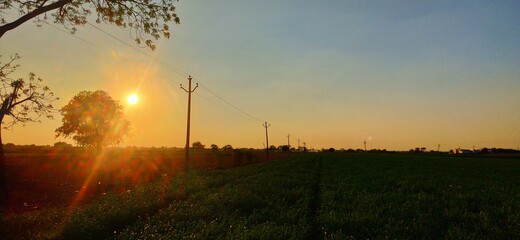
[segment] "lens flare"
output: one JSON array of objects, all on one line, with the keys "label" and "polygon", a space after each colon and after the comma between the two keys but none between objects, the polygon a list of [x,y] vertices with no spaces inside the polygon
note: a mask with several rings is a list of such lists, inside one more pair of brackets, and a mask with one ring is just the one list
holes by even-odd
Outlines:
[{"label": "lens flare", "polygon": [[137,95],[135,94],[133,94],[129,96],[127,100],[130,105],[133,105],[137,103],[138,101],[139,100]]}]

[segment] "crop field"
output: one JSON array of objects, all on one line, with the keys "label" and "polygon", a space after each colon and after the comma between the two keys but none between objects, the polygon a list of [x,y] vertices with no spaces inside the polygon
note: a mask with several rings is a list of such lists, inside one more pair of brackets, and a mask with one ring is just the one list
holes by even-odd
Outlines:
[{"label": "crop field", "polygon": [[518,239],[520,235],[520,173],[520,159],[463,157],[457,156],[374,155],[361,155],[357,156],[330,157],[325,159],[322,170],[321,201],[318,219],[324,239],[344,239],[351,236],[356,239],[380,239],[384,238],[401,239]]},{"label": "crop field", "polygon": [[49,207],[41,210],[9,214],[2,217],[3,234],[8,239],[261,239],[520,239],[520,158],[513,156],[462,156],[417,154],[337,153],[291,155],[291,159],[282,159],[223,170],[202,170],[155,179],[124,192],[112,191],[82,205]]}]

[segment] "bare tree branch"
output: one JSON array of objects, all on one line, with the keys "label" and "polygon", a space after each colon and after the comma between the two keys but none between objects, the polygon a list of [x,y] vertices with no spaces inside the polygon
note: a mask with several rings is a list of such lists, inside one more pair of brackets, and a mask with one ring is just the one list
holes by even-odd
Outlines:
[{"label": "bare tree branch", "polygon": [[[39,118],[43,116],[46,117],[50,116],[54,109],[51,103],[58,100],[50,90],[48,87],[42,84],[42,79],[38,78],[32,73],[29,74],[29,78],[25,80],[21,78],[10,78],[9,75],[15,71],[18,65],[13,65],[14,61],[20,58],[17,54],[4,64],[0,64],[0,85],[3,91],[0,95],[0,100],[1,104],[0,109],[0,127],[9,128],[18,123],[32,122],[39,121]],[[10,116],[11,120],[7,122],[4,122],[4,116]]]}]

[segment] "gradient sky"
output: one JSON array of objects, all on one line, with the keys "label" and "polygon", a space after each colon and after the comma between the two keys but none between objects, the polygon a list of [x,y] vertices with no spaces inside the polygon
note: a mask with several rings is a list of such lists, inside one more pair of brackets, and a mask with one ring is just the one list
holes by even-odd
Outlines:
[{"label": "gradient sky", "polygon": [[[48,26],[38,28],[31,21],[0,38],[0,53],[4,62],[7,56],[18,53],[22,56],[19,76],[31,71],[42,77],[61,100],[55,104],[60,108],[81,90],[103,90],[126,105],[126,97],[136,91],[141,99],[136,106],[126,106],[127,117],[133,128],[123,145],[183,147],[185,142],[187,94],[179,88],[179,83],[187,84],[186,76],[172,70],[190,74],[202,85],[193,96],[192,121],[192,141],[200,141],[207,146],[211,144],[261,148],[266,140],[262,121],[270,122],[270,144],[281,145],[287,142],[286,134],[291,133],[291,145],[297,145],[297,138],[315,148],[362,148],[365,139],[369,148],[406,150],[417,147],[446,150],[453,148],[491,147],[520,148],[520,1],[386,1],[230,1],[181,0],[176,7],[182,24],[174,26],[171,39],[157,41],[157,51],[141,50],[168,64],[163,65],[90,26],[80,27],[75,36],[95,44],[93,46]],[[4,141],[19,144],[52,144],[57,141],[73,141],[54,137],[54,130],[61,125],[61,117],[58,113],[55,119],[14,127],[13,131],[2,131]],[[102,29],[133,45],[129,31],[100,24]],[[253,119],[223,102],[208,89],[235,106],[258,119]]]}]

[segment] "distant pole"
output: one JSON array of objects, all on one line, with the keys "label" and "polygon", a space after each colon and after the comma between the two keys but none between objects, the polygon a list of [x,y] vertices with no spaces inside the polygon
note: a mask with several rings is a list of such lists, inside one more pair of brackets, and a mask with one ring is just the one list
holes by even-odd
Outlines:
[{"label": "distant pole", "polygon": [[195,88],[192,89],[192,79],[191,75],[189,75],[188,80],[189,80],[189,84],[188,89],[186,89],[181,85],[183,84],[180,85],[181,89],[182,89],[188,93],[188,103],[187,124],[186,142],[185,149],[185,163],[184,161],[185,172],[187,172],[190,170],[189,163],[189,155],[190,135],[190,125],[191,105],[191,93],[193,93],[198,86],[198,82],[195,87]]},{"label": "distant pole", "polygon": [[269,148],[268,133],[268,127],[271,125],[266,122],[262,125],[265,127],[266,141],[266,156],[268,162],[269,160]]},{"label": "distant pole", "polygon": [[298,139],[298,150],[297,151],[299,155],[300,149],[300,139]]},{"label": "distant pole", "polygon": [[366,139],[364,142],[364,150],[366,153]]},{"label": "distant pole", "polygon": [[305,153],[306,151],[306,142],[303,142],[303,149]]},{"label": "distant pole", "polygon": [[290,157],[291,150],[290,147],[290,134],[287,135],[288,142],[287,146],[288,144],[288,149],[289,159]]},{"label": "distant pole", "polygon": [[438,144],[438,151],[436,152],[440,152],[440,144]]}]

